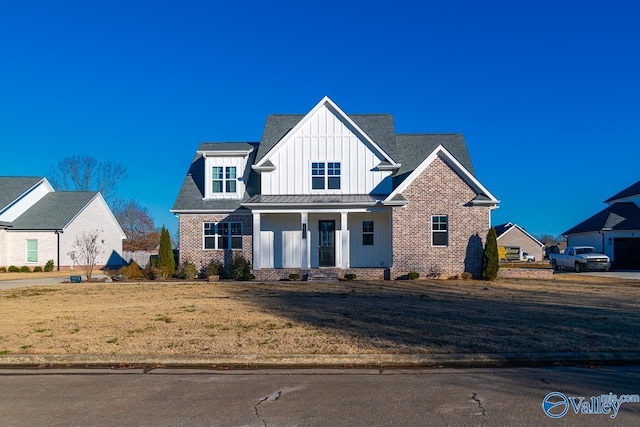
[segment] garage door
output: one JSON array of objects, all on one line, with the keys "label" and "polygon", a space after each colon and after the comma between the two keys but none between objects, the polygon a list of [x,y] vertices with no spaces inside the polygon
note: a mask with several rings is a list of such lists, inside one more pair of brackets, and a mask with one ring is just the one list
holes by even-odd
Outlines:
[{"label": "garage door", "polygon": [[614,264],[616,270],[640,270],[640,238],[614,238]]}]

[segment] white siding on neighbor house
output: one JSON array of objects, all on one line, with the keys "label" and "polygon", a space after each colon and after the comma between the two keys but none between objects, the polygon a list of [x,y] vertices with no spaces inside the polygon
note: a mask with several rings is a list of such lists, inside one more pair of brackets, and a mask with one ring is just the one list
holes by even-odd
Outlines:
[{"label": "white siding on neighbor house", "polygon": [[[348,217],[348,227],[350,231],[350,266],[355,268],[358,267],[389,267],[391,264],[390,217],[389,213],[378,212],[380,213],[350,213]],[[373,221],[373,245],[363,245],[363,221]]]},{"label": "white siding on neighbor house", "polygon": [[98,241],[101,247],[101,252],[96,262],[99,266],[105,265],[110,260],[117,260],[122,257],[122,242],[123,238],[121,231],[104,200],[100,197],[96,197],[89,204],[69,225],[60,236],[60,240],[61,266],[77,266],[77,261],[72,261],[70,256],[72,252],[79,253],[75,245],[76,236],[81,236],[86,233],[98,232]]},{"label": "white siding on neighbor house", "polygon": [[[567,246],[593,246],[596,250],[601,251],[603,250],[602,241],[603,243],[603,235],[597,232],[592,233],[584,233],[573,235],[568,236]],[[610,251],[613,252],[613,250]]]},{"label": "white siding on neighbor house", "polygon": [[43,181],[29,193],[28,193],[14,205],[0,215],[0,221],[8,222],[12,222],[30,208],[47,194],[54,191],[48,182],[49,181]]},{"label": "white siding on neighbor house", "polygon": [[[286,137],[287,141],[268,158],[276,167],[275,171],[261,173],[261,190],[263,195],[336,194],[389,194],[391,190],[391,172],[372,170],[384,160],[382,156],[374,152],[372,147],[364,139],[360,139],[347,125],[324,105],[313,115],[292,135]],[[311,190],[311,162],[340,162],[341,170],[341,184],[339,190]]]},{"label": "white siding on neighbor house", "polygon": [[640,237],[640,231],[636,230],[623,231],[615,231],[604,231],[602,235],[598,232],[576,234],[568,236],[568,245],[573,246],[593,246],[599,251],[609,256],[612,261],[614,261],[614,244],[616,238],[636,238]]},{"label": "white siding on neighbor house", "polygon": [[[4,233],[6,252],[3,260],[0,261],[0,265],[7,267],[12,265],[17,267],[28,266],[32,269],[37,266],[44,267],[47,261],[53,259],[55,263],[57,259],[57,237],[55,233],[51,231],[13,231]],[[38,257],[37,262],[27,262],[27,240],[37,240],[38,244]]]},{"label": "white siding on neighbor house", "polygon": [[[245,183],[248,178],[248,172],[246,166],[248,156],[215,156],[207,156],[205,159],[205,198],[214,199],[241,199],[243,196],[246,188]],[[236,167],[236,193],[213,193],[212,174],[212,168],[217,166],[218,167]]]}]

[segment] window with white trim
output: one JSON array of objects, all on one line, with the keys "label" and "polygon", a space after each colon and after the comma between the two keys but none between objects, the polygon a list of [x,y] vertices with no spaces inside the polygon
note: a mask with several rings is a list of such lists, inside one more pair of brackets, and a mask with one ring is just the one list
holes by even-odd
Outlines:
[{"label": "window with white trim", "polygon": [[234,166],[221,167],[223,166],[212,166],[212,193],[236,193],[237,183],[237,168]]},{"label": "window with white trim", "polygon": [[448,215],[437,215],[432,217],[432,246],[448,246]]},{"label": "window with white trim", "polygon": [[374,244],[374,222],[372,221],[363,221],[362,226],[362,244],[365,246],[369,246]]},{"label": "window with white trim", "polygon": [[242,249],[242,224],[238,222],[227,222],[221,223],[205,222],[203,232],[204,236],[204,249]]},{"label": "window with white trim", "polygon": [[34,240],[28,239],[30,240],[26,240],[26,262],[29,263],[37,263],[38,261],[38,240]]},{"label": "window with white trim", "polygon": [[312,162],[311,168],[312,182],[312,190],[322,190],[326,189],[333,190],[339,190],[341,187],[341,166],[340,162]]}]

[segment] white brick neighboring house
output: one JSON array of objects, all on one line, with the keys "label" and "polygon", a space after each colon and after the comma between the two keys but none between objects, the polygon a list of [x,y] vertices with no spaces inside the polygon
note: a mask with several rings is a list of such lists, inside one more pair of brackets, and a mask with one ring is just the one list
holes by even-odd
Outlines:
[{"label": "white brick neighboring house", "polygon": [[432,275],[449,276],[468,271],[476,276],[480,274],[483,243],[490,226],[490,214],[499,201],[476,179],[463,136],[459,134],[396,134],[392,116],[387,114],[347,115],[326,96],[307,115],[269,115],[260,142],[236,143],[202,143],[198,149],[172,209],[179,217],[180,241],[180,261],[191,261],[202,267],[212,259],[227,263],[234,254],[242,254],[253,263],[254,273],[260,280],[278,280],[294,272],[313,277],[354,273],[360,278],[398,278],[414,270],[424,277]]},{"label": "white brick neighboring house", "polygon": [[74,259],[77,249],[74,244],[77,236],[97,231],[101,252],[97,260],[97,267],[110,266],[118,266],[122,264],[122,241],[126,236],[100,193],[94,192],[56,192],[45,177],[0,177],[0,267],[16,266],[43,267],[48,260],[53,260],[55,267],[66,270],[78,265]]}]

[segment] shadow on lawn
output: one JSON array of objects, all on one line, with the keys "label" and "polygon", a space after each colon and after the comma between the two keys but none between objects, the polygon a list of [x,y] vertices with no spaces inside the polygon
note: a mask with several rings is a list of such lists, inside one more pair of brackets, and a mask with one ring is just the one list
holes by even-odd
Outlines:
[{"label": "shadow on lawn", "polygon": [[556,352],[640,351],[640,312],[638,304],[611,293],[599,295],[583,295],[554,291],[553,286],[539,292],[527,292],[491,288],[483,284],[461,285],[424,282],[419,284],[365,285],[336,284],[332,286],[308,284],[282,289],[275,286],[258,295],[253,302],[261,309],[335,334],[345,334],[366,349],[400,353],[533,352]]}]

